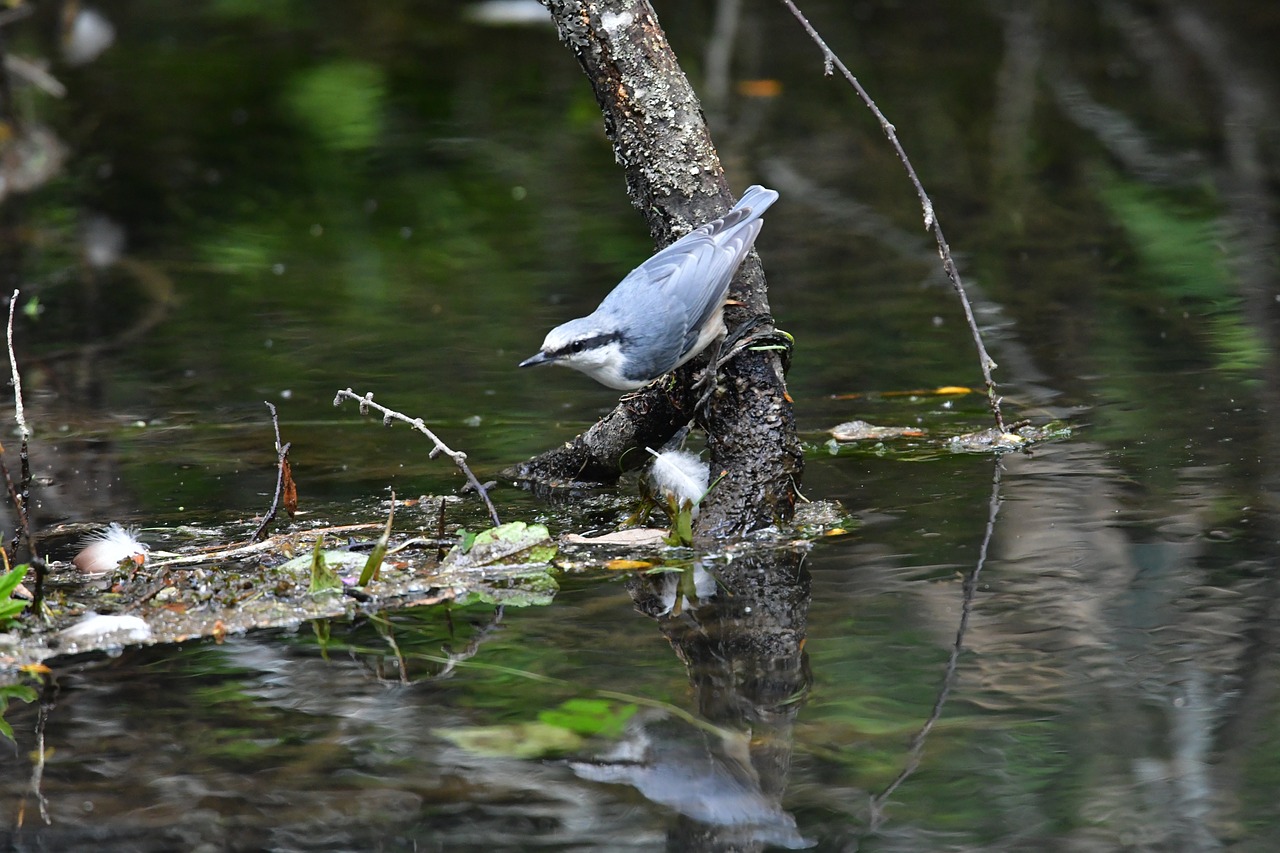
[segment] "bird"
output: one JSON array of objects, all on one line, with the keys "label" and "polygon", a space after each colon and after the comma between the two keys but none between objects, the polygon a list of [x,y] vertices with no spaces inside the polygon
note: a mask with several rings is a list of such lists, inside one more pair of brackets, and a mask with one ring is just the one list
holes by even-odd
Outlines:
[{"label": "bird", "polygon": [[579,371],[611,389],[636,391],[692,359],[725,334],[723,310],[731,280],[757,238],[763,225],[762,214],[780,197],[776,191],[755,184],[745,191],[738,203],[722,217],[702,225],[654,254],[624,277],[591,314],[556,326],[547,334],[539,352],[519,364],[519,368],[556,363]]}]

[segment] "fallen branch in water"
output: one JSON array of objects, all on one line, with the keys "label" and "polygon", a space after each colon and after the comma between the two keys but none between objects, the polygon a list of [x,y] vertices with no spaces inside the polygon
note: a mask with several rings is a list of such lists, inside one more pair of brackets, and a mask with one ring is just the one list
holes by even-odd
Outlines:
[{"label": "fallen branch in water", "polygon": [[979,356],[981,370],[987,390],[988,402],[995,419],[997,429],[1002,433],[1006,431],[1000,407],[1000,401],[991,372],[997,365],[987,352],[970,303],[932,203],[896,134],[896,130],[857,79],[828,45],[792,0],[781,0],[822,52],[825,76],[832,76],[834,70],[839,70],[863,102],[875,116],[912,182],[922,205],[925,226],[935,237],[945,273],[958,295]]},{"label": "fallen branch in water", "polygon": [[421,418],[414,419],[394,410],[389,409],[374,402],[372,391],[360,397],[350,388],[338,391],[333,404],[338,407],[345,398],[358,402],[361,414],[368,414],[370,407],[383,415],[383,424],[390,426],[393,420],[402,421],[428,437],[435,446],[429,455],[433,459],[442,453],[450,457],[467,478],[469,487],[478,493],[486,506],[494,525],[499,526],[501,522],[483,484],[479,481],[466,463],[467,457],[465,453],[451,449],[425,425]]}]

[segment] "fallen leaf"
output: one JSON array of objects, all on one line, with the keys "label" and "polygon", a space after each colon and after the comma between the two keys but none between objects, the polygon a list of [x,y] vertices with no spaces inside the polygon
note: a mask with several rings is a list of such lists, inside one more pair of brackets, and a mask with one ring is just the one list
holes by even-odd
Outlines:
[{"label": "fallen leaf", "polygon": [[596,545],[609,545],[633,547],[650,547],[664,544],[669,531],[655,528],[632,528],[592,537],[587,537],[572,533],[562,538],[566,544]]},{"label": "fallen leaf", "polygon": [[487,566],[502,563],[536,563],[549,562],[555,555],[557,546],[552,542],[548,529],[543,525],[531,525],[524,522],[512,522],[477,533],[466,548],[465,542],[453,548],[441,563],[443,567],[465,568]]},{"label": "fallen leaf", "polygon": [[605,569],[621,571],[627,570],[639,570],[651,568],[654,564],[648,561],[624,559],[613,559],[605,563]]},{"label": "fallen leaf", "polygon": [[876,426],[861,420],[855,420],[833,427],[829,431],[837,441],[884,440],[882,439],[909,437],[921,437],[927,434],[925,430],[914,427],[896,427]]}]

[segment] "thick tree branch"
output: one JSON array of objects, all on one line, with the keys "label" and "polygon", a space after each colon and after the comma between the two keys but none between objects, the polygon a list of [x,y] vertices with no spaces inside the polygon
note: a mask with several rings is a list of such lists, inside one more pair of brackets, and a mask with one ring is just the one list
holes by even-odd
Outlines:
[{"label": "thick tree branch", "polygon": [[[562,41],[573,51],[592,85],[633,203],[644,213],[657,246],[663,246],[730,209],[734,201],[694,91],[684,75],[647,0],[542,0],[552,13]],[[713,397],[706,420],[713,473],[725,475],[703,504],[697,533],[701,538],[731,536],[790,518],[803,461],[777,351],[748,351],[722,368],[720,392]],[[510,477],[542,486],[613,478],[626,468],[641,465],[648,455],[636,450],[660,444],[691,419],[690,377],[705,364],[705,357],[678,371],[675,387],[650,388],[629,399],[576,440],[507,471]],[[759,259],[754,253],[745,261],[731,289],[726,321],[731,330],[747,319],[769,316],[766,285]],[[758,330],[771,331],[768,321]]]}]

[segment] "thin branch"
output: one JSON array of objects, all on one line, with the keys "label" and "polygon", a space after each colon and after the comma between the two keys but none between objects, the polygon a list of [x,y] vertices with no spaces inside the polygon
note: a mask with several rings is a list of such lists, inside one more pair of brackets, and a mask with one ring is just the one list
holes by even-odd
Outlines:
[{"label": "thin branch", "polygon": [[880,793],[871,799],[870,829],[874,831],[885,821],[884,806],[888,799],[921,764],[926,739],[938,721],[957,679],[959,658],[962,652],[978,580],[985,564],[997,517],[1001,505],[1000,490],[1002,475],[1002,460],[995,456],[988,518],[976,565],[963,582],[962,608],[955,638],[945,670],[944,678],[929,716],[911,741],[906,764],[897,777]]},{"label": "thin branch", "polygon": [[[21,437],[19,452],[20,466],[20,481],[15,489],[6,466],[4,474],[19,522],[36,575],[33,605],[36,612],[40,612],[43,598],[43,585],[45,574],[44,562],[38,558],[32,534],[29,509],[31,478],[29,450],[29,440],[31,433],[25,418],[21,379],[17,363],[14,344],[14,322],[16,306],[20,290],[15,289],[11,296],[7,326],[7,348],[15,400],[15,417]],[[15,533],[15,553],[17,545]]]},{"label": "thin branch", "polygon": [[979,356],[981,370],[987,389],[988,402],[999,430],[1004,433],[1005,428],[995,384],[991,372],[997,365],[987,352],[970,303],[932,203],[896,134],[896,130],[857,79],[826,43],[792,0],[780,0],[822,51],[825,75],[831,76],[834,69],[839,70],[868,108],[875,116],[912,182],[922,205],[925,228],[934,234],[945,273],[959,297]]},{"label": "thin branch", "polygon": [[[270,523],[276,518],[282,496],[288,488],[291,492],[294,488],[288,461],[288,454],[292,443],[282,444],[276,407],[271,402],[263,401],[270,411],[275,437],[275,448],[278,454],[276,487],[270,509],[264,516],[259,526],[251,536],[249,542],[256,542],[261,539]],[[292,516],[294,511],[288,509],[288,503],[286,499],[286,508]],[[294,500],[296,505],[296,491]]]},{"label": "thin branch", "polygon": [[337,392],[333,404],[338,407],[345,398],[358,402],[361,414],[368,414],[370,407],[383,415],[384,425],[390,425],[393,420],[402,421],[429,438],[435,446],[429,454],[430,458],[435,458],[442,453],[450,457],[467,478],[469,487],[478,493],[486,506],[495,527],[501,524],[498,514],[483,484],[479,481],[466,463],[467,457],[465,453],[451,449],[425,425],[421,418],[412,419],[401,413],[382,406],[374,402],[372,392],[359,396],[349,388]]}]

